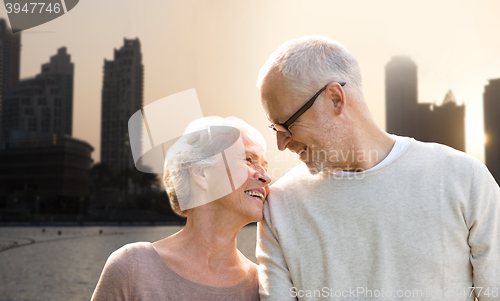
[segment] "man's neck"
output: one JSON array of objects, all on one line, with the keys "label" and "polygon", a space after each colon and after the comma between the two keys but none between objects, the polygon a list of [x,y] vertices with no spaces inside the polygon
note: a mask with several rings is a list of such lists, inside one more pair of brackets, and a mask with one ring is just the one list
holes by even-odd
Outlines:
[{"label": "man's neck", "polygon": [[375,166],[385,159],[388,156],[396,141],[395,138],[390,135],[376,126],[371,125],[367,131],[359,131],[351,140],[353,156],[347,156],[349,160],[335,167],[333,171],[357,172],[367,170]]}]

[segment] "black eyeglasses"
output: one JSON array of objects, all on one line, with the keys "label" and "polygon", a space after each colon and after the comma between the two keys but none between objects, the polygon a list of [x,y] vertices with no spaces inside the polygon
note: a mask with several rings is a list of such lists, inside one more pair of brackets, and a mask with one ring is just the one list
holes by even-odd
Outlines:
[{"label": "black eyeglasses", "polygon": [[[288,120],[283,123],[280,123],[272,124],[268,127],[277,132],[280,132],[287,137],[291,137],[292,134],[289,128],[296,120],[313,105],[318,96],[325,90],[330,83],[326,85],[321,89],[309,100],[293,115]],[[342,87],[347,83],[345,82],[338,82]]]}]

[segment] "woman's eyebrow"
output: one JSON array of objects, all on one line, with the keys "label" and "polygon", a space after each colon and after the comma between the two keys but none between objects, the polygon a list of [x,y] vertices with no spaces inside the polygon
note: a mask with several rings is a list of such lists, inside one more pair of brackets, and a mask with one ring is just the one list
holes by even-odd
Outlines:
[{"label": "woman's eyebrow", "polygon": [[[256,158],[260,158],[260,156],[256,153],[249,149],[247,149],[246,152],[250,153],[252,157]],[[262,166],[268,166],[268,163],[265,159]]]},{"label": "woman's eyebrow", "polygon": [[250,154],[252,157],[259,158],[259,155],[256,153],[250,148],[249,148],[245,150],[247,151],[246,152]]}]

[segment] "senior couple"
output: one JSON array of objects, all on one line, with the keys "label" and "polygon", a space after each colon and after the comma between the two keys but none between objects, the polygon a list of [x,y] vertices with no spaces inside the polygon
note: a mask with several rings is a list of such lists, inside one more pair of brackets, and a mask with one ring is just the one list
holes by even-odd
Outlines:
[{"label": "senior couple", "polygon": [[[276,136],[279,151],[287,149],[297,154],[302,162],[269,188],[264,139],[258,131],[239,119],[212,117],[196,120],[189,126],[194,129],[229,127],[238,129],[241,134],[244,155],[223,159],[227,171],[232,163],[245,178],[228,193],[206,199],[211,186],[227,181],[213,171],[218,163],[207,158],[214,154],[214,144],[219,151],[228,148],[234,139],[225,131],[211,131],[208,135],[196,134],[185,141],[176,159],[167,159],[164,180],[173,210],[188,218],[185,227],[177,233],[154,243],[141,242],[123,246],[109,257],[93,295],[92,300],[413,300],[500,300],[500,189],[486,167],[473,157],[445,146],[387,134],[377,126],[364,99],[359,66],[353,56],[338,42],[320,36],[308,36],[287,42],[275,51],[261,69],[257,85],[260,91],[262,104]],[[258,222],[257,247],[258,267],[236,249],[237,232],[249,222]],[[201,205],[183,207],[184,201]]]}]

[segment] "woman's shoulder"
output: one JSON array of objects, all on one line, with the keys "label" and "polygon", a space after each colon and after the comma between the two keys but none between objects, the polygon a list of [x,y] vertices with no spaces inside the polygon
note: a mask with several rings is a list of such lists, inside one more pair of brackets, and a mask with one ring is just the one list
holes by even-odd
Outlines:
[{"label": "woman's shoulder", "polygon": [[128,257],[136,255],[150,252],[151,248],[151,243],[149,242],[137,242],[133,243],[130,243],[123,246],[112,253],[111,256],[118,257]]},{"label": "woman's shoulder", "polygon": [[130,284],[134,283],[139,273],[141,273],[141,267],[144,260],[151,256],[149,255],[151,246],[149,242],[139,242],[125,245],[112,253],[108,258],[104,267],[100,278],[93,295],[91,299],[96,301],[105,300],[128,300],[135,288]]},{"label": "woman's shoulder", "polygon": [[139,262],[144,260],[144,259],[152,256],[151,251],[151,243],[147,242],[136,242],[134,243],[126,244],[112,253],[109,257],[106,263],[106,266],[120,269],[121,268],[131,268],[129,267],[135,265]]},{"label": "woman's shoulder", "polygon": [[110,259],[115,261],[130,260],[137,256],[142,254],[146,254],[150,251],[150,247],[151,243],[147,242],[136,242],[134,243],[130,243],[125,245],[121,247],[115,251],[110,255],[108,260]]}]

